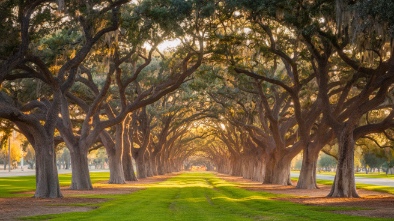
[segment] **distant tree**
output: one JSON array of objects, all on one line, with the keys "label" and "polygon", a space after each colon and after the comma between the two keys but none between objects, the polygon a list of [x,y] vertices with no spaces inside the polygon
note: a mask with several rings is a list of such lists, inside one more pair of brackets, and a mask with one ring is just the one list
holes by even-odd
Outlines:
[{"label": "distant tree", "polygon": [[386,161],[384,158],[380,157],[375,153],[371,151],[367,151],[369,152],[363,154],[362,160],[361,160],[367,174],[370,172],[372,172],[373,169],[378,169],[379,171],[381,167]]},{"label": "distant tree", "polygon": [[318,162],[318,166],[324,170],[325,171],[329,171],[333,168],[335,168],[337,164],[337,160],[333,157],[329,155],[325,154],[322,154]]}]

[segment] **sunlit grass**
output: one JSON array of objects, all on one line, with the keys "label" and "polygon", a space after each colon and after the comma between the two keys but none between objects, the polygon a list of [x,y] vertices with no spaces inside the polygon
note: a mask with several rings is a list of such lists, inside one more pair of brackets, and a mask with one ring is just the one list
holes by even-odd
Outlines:
[{"label": "sunlit grass", "polygon": [[[20,193],[34,191],[36,185],[35,176],[21,176],[19,177],[4,177],[0,178],[0,198],[9,197],[14,197],[30,195],[32,194],[22,194]],[[90,172],[92,183],[96,183],[100,181],[109,180],[109,172]],[[61,186],[69,186],[71,183],[71,174],[59,174],[59,182]]]},{"label": "sunlit grass", "polygon": [[[364,172],[358,172],[354,174],[356,177],[371,178],[379,178],[394,179],[394,174],[387,174],[386,176],[386,173],[380,172],[369,173],[367,174]],[[322,172],[317,172],[317,174],[322,175],[330,175],[335,176],[335,172],[326,172],[320,171]],[[299,173],[299,171],[296,172]]]},{"label": "sunlit grass", "polygon": [[[385,193],[394,194],[394,187],[384,186],[368,184],[356,184],[356,188],[359,189],[363,189],[367,190],[380,192]],[[318,178],[317,182],[318,184],[327,185],[332,185],[333,183],[333,181],[327,180],[319,180]]]},{"label": "sunlit grass", "polygon": [[385,219],[369,218],[349,216],[332,213],[329,211],[336,210],[354,210],[355,208],[324,207],[309,206],[276,200],[278,195],[264,192],[250,191],[236,187],[238,185],[221,180],[213,174],[207,173],[185,173],[160,183],[146,185],[147,189],[123,195],[114,195],[112,200],[100,204],[99,208],[88,212],[79,212],[57,215],[49,215],[34,217],[30,219],[41,220],[99,220],[114,219],[118,221],[125,220],[243,220],[287,220],[355,220],[359,221],[368,220],[389,220]]}]

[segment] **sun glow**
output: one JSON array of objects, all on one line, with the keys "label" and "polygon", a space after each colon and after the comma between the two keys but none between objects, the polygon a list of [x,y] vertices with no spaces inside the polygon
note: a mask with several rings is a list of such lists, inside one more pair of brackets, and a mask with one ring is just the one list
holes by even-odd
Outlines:
[{"label": "sun glow", "polygon": [[[167,51],[175,48],[181,44],[181,41],[178,39],[173,39],[171,40],[166,40],[159,44],[157,48],[158,48],[159,51]],[[144,42],[144,47],[149,50],[152,48],[152,45],[146,42],[145,44]]]}]

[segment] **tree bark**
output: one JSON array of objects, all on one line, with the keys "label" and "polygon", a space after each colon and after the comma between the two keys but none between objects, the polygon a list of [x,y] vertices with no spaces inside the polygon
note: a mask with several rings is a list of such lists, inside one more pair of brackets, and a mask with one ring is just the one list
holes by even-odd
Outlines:
[{"label": "tree bark", "polygon": [[123,168],[121,161],[122,157],[120,153],[119,152],[121,151],[110,151],[112,152],[108,153],[108,161],[110,173],[110,178],[108,183],[113,184],[122,184],[126,183],[125,180]]},{"label": "tree bark", "polygon": [[301,189],[318,189],[316,181],[316,173],[318,156],[321,148],[317,148],[314,144],[309,144],[304,148],[303,155],[302,165],[299,178],[297,184],[296,188]]},{"label": "tree bark", "polygon": [[108,132],[103,131],[100,135],[103,143],[106,149],[108,156],[108,163],[110,172],[110,176],[109,183],[114,184],[124,184],[125,180],[122,162],[123,147],[122,134],[123,134],[122,125],[118,125],[116,126],[115,137],[115,143],[112,139]]},{"label": "tree bark", "polygon": [[123,143],[123,147],[122,162],[125,180],[128,181],[138,181],[137,177],[134,170],[132,154],[132,146],[131,148],[132,143],[130,142],[129,138],[132,133],[128,123],[130,121],[126,118],[123,122],[123,126],[122,124],[123,130],[122,139]]},{"label": "tree bark", "polygon": [[42,144],[36,143],[35,152],[36,150],[36,190],[34,196],[36,198],[61,198],[62,196],[60,189],[56,164],[55,153],[54,147],[53,140],[45,140]]},{"label": "tree bark", "polygon": [[162,158],[160,153],[159,153],[156,158],[157,166],[157,171],[158,175],[164,175],[165,173],[165,166]]},{"label": "tree bark", "polygon": [[147,167],[146,162],[144,158],[144,154],[140,155],[136,158],[137,174],[138,178],[146,178],[147,176]]},{"label": "tree bark", "polygon": [[266,169],[263,183],[268,184],[288,185],[292,185],[290,178],[290,170],[291,160],[286,157],[280,158],[276,156],[272,156],[272,157],[268,159],[266,165],[265,169]]},{"label": "tree bark", "polygon": [[339,156],[336,175],[332,186],[331,191],[328,195],[328,197],[359,197],[356,191],[355,179],[354,170],[354,147],[355,143],[353,135],[353,130],[347,127],[345,127],[338,136]]},{"label": "tree bark", "polygon": [[70,189],[77,190],[89,190],[93,189],[90,178],[88,161],[87,154],[87,153],[83,151],[79,151],[79,148],[75,148],[75,150],[70,150],[71,157],[72,171],[72,180],[71,184]]},{"label": "tree bark", "polygon": [[242,163],[241,156],[236,156],[238,157],[233,157],[232,160],[232,168],[231,175],[234,176],[242,176]]},{"label": "tree bark", "polygon": [[134,170],[133,160],[132,159],[131,150],[130,146],[126,147],[125,146],[124,152],[122,158],[123,169],[126,182],[127,181],[138,181],[137,177]]}]

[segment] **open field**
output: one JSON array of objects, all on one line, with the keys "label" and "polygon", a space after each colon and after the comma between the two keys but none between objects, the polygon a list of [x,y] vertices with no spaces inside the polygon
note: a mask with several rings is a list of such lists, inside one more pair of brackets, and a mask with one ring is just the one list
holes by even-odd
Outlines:
[{"label": "open field", "polygon": [[[324,186],[317,190],[297,190],[290,186],[263,185],[259,183],[237,177],[232,177],[220,174],[208,173],[186,173],[143,179],[138,182],[129,182],[123,185],[114,185],[106,184],[104,180],[108,179],[108,173],[93,173],[92,177],[95,183],[95,190],[89,191],[73,191],[63,188],[64,199],[34,199],[30,197],[32,193],[19,193],[24,190],[29,191],[34,190],[34,177],[24,177],[2,178],[1,182],[2,186],[0,194],[0,220],[15,220],[19,217],[25,217],[24,220],[100,220],[108,219],[125,220],[389,220],[394,218],[394,213],[388,208],[393,208],[394,202],[392,195],[366,191],[359,191],[363,198],[355,199],[324,198],[330,187]],[[67,185],[69,181],[69,175],[60,175],[62,185]]]}]

